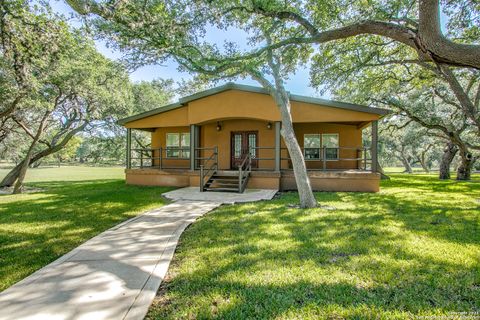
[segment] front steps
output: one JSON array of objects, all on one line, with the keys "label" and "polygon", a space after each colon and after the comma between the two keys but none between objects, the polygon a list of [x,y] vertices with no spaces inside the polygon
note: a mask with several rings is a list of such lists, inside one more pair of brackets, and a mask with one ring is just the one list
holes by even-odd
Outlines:
[{"label": "front steps", "polygon": [[[241,185],[239,185],[239,175],[238,171],[216,171],[204,185],[204,191],[223,192],[234,192],[241,193]],[[242,183],[246,181],[244,180],[248,180],[249,175],[243,177]]]}]

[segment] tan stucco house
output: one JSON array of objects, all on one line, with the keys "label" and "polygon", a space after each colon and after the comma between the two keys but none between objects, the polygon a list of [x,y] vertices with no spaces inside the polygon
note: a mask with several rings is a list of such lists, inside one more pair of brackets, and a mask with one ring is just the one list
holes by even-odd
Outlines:
[{"label": "tan stucco house", "polygon": [[[119,123],[127,128],[127,159],[126,182],[130,184],[168,186],[198,186],[203,191],[242,191],[246,188],[257,188],[293,190],[296,186],[287,149],[281,136],[281,120],[279,111],[270,95],[262,88],[229,83],[224,85],[183,98],[178,102],[120,120]],[[383,109],[290,94],[292,115],[296,136],[303,151],[313,190],[338,191],[360,191],[375,192],[379,190],[380,177],[377,172],[377,121],[389,112]],[[151,146],[147,149],[132,148],[131,130],[142,130],[151,132]],[[371,147],[365,148],[362,143],[362,131],[371,125]]]}]

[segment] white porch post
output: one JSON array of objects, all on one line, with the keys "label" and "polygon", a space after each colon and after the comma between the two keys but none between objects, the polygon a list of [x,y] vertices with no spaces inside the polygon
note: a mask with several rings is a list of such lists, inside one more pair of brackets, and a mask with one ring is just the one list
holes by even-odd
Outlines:
[{"label": "white porch post", "polygon": [[372,162],[371,166],[372,172],[377,172],[378,170],[378,165],[377,167],[378,161],[378,120],[376,120],[372,122],[371,132],[372,131],[371,153],[371,158]]},{"label": "white porch post", "polygon": [[281,168],[281,136],[280,132],[281,128],[281,122],[276,120],[275,125],[275,171],[279,172]]}]

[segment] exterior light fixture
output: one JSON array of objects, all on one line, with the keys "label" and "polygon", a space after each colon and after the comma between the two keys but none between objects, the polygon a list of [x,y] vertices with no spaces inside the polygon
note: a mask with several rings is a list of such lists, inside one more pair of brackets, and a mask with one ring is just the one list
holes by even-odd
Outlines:
[{"label": "exterior light fixture", "polygon": [[221,131],[222,127],[220,123],[221,122],[217,122],[216,130],[219,131]]},{"label": "exterior light fixture", "polygon": [[271,129],[272,128],[272,124],[273,123],[269,122],[267,124],[267,129]]}]

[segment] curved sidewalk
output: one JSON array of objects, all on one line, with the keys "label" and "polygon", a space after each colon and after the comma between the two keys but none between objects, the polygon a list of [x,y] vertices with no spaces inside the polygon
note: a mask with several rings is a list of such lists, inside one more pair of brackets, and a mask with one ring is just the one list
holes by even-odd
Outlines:
[{"label": "curved sidewalk", "polygon": [[184,229],[197,218],[219,206],[221,202],[193,201],[183,200],[161,207],[124,222],[91,239],[65,255],[0,293],[0,319],[46,319],[50,320],[63,319],[141,319],[145,316],[158,288],[166,273],[180,236]]}]

